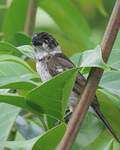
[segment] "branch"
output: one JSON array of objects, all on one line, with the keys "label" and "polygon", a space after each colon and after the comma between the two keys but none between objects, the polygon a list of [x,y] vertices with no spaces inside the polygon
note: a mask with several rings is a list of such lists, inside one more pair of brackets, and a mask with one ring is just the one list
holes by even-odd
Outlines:
[{"label": "branch", "polygon": [[35,23],[35,19],[37,7],[39,0],[29,0],[28,8],[27,13],[26,20],[24,28],[24,33],[28,35],[32,35],[33,33],[33,31]]},{"label": "branch", "polygon": [[[57,150],[70,150],[79,130],[86,113],[93,97],[94,97],[97,86],[102,76],[103,72],[103,70],[99,68],[92,68],[89,74],[86,84],[85,88],[79,100],[79,102],[68,124],[68,126],[65,134],[60,143],[56,149]],[[101,43],[102,55],[105,62],[107,62],[108,59],[114,43],[116,37],[120,26],[120,0],[117,0],[115,5],[111,16],[107,27],[102,41]]]}]

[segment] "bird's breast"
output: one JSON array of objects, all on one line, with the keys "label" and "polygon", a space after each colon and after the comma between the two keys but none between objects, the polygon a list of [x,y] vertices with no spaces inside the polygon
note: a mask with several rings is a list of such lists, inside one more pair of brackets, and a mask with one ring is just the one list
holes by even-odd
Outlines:
[{"label": "bird's breast", "polygon": [[37,71],[39,74],[42,81],[45,82],[51,79],[52,79],[52,77],[49,73],[49,71],[47,67],[47,64],[43,61],[37,61],[36,66]]}]

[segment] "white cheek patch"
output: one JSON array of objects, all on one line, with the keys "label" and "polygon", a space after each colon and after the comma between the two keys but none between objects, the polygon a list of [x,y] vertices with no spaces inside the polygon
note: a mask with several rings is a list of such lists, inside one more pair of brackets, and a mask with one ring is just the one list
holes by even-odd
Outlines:
[{"label": "white cheek patch", "polygon": [[44,43],[42,45],[43,49],[48,50],[48,44]]}]

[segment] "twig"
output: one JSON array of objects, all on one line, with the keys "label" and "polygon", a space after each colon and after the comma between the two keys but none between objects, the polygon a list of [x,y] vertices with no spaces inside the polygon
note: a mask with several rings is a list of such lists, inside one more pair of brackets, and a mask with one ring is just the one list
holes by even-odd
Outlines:
[{"label": "twig", "polygon": [[[92,68],[89,74],[89,76],[87,80],[85,88],[82,94],[78,104],[70,120],[65,134],[60,143],[56,149],[57,150],[70,150],[78,132],[83,120],[88,109],[90,103],[95,94],[96,88],[100,80],[103,73],[103,70],[99,68]],[[106,63],[108,59],[114,43],[116,37],[120,26],[120,0],[117,0],[115,5],[110,19],[103,38],[102,43],[101,41],[102,55],[104,60]]]},{"label": "twig", "polygon": [[35,23],[35,19],[37,7],[39,0],[29,0],[28,8],[27,13],[26,20],[24,28],[24,33],[28,35],[32,35],[33,33],[33,31]]},{"label": "twig", "polygon": [[29,112],[21,116],[24,118],[27,118],[33,116],[33,113]]}]

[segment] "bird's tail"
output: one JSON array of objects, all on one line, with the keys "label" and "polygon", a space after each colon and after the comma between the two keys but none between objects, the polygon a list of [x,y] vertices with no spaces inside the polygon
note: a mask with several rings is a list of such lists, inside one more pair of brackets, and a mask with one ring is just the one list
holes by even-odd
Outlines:
[{"label": "bird's tail", "polygon": [[97,115],[101,120],[102,121],[109,131],[118,142],[120,143],[120,140],[113,130],[111,126],[105,118],[103,114],[101,113],[100,109],[94,109],[94,111],[95,111]]}]

